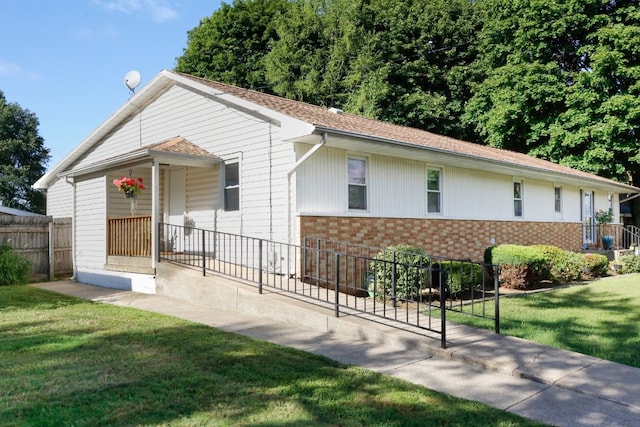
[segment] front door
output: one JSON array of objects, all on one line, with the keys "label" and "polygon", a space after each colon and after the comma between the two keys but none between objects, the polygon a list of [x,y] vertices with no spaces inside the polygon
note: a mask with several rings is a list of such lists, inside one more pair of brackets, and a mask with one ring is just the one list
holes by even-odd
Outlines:
[{"label": "front door", "polygon": [[[184,222],[186,207],[186,171],[183,167],[179,169],[173,169],[169,171],[168,220],[169,224],[181,227],[185,226]],[[172,249],[171,250],[179,252],[183,251],[184,246],[182,229],[172,229],[178,232],[170,236]]]},{"label": "front door", "polygon": [[583,243],[586,245],[590,244],[595,243],[596,239],[596,225],[594,219],[594,213],[593,198],[594,196],[592,191],[586,191],[582,190],[582,211],[583,233]]}]

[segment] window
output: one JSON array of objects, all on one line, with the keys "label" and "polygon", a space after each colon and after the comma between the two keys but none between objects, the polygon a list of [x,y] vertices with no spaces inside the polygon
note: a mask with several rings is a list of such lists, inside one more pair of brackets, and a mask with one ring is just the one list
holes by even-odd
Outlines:
[{"label": "window", "polygon": [[614,206],[613,202],[614,202],[613,196],[610,192],[610,194],[608,194],[608,210],[612,212],[613,212],[613,208]]},{"label": "window", "polygon": [[348,158],[348,205],[350,209],[367,210],[367,194],[366,171],[366,159],[358,158]]},{"label": "window", "polygon": [[427,169],[427,213],[441,213],[441,171],[438,169]]},{"label": "window", "polygon": [[225,172],[224,204],[225,211],[239,211],[239,164],[237,163],[232,163],[226,164],[224,168]]},{"label": "window", "polygon": [[562,187],[558,186],[554,186],[554,200],[555,212],[557,213],[561,213],[562,211]]},{"label": "window", "polygon": [[514,211],[514,217],[523,217],[523,181],[513,181],[513,189]]}]

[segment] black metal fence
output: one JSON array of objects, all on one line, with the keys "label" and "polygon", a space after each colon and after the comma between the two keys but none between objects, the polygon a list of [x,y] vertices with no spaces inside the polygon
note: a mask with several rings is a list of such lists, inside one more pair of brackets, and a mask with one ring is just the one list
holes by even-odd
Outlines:
[{"label": "black metal fence", "polygon": [[168,261],[201,269],[204,276],[209,271],[226,275],[256,284],[260,293],[267,287],[295,294],[308,299],[332,305],[337,317],[343,312],[361,313],[390,321],[399,326],[402,324],[439,334],[442,348],[446,347],[446,311],[452,310],[471,315],[489,318],[495,320],[495,330],[499,333],[499,313],[498,268],[471,262],[411,254],[348,244],[315,238],[305,238],[301,246],[221,232],[160,223],[158,228],[160,240],[158,261]]}]

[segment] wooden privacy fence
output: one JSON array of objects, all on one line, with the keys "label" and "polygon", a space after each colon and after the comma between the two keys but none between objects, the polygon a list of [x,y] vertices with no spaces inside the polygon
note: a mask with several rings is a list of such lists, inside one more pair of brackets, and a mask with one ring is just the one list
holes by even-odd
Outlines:
[{"label": "wooden privacy fence", "polygon": [[30,260],[33,266],[32,279],[53,278],[58,276],[71,275],[73,271],[71,252],[72,230],[71,218],[53,219],[49,217],[29,217],[5,215],[0,215],[0,244],[9,243],[15,252]]}]

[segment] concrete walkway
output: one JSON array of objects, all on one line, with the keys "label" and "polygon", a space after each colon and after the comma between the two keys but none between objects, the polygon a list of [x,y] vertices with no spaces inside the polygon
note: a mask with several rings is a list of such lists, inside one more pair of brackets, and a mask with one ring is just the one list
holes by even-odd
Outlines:
[{"label": "concrete walkway", "polygon": [[[245,310],[221,309],[170,296],[143,294],[84,285],[69,281],[33,284],[33,286],[85,299],[161,313],[209,325],[227,331],[322,355],[343,363],[360,366],[452,395],[481,402],[535,420],[556,426],[640,426],[640,370],[576,353],[546,347],[520,339],[498,335],[488,331],[459,325],[449,325],[448,349],[441,349],[439,339],[427,337],[349,315],[335,318],[331,310],[306,306],[277,295],[267,296],[286,306],[281,319]],[[325,322],[319,329],[299,321],[304,317],[314,318],[313,324]]]}]

